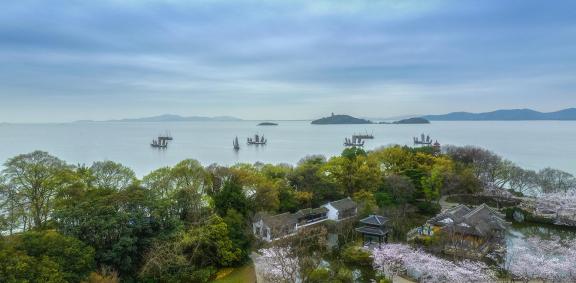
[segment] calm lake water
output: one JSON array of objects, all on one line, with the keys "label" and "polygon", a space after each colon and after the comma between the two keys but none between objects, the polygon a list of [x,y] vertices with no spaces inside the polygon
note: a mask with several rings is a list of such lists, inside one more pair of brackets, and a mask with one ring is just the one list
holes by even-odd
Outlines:
[{"label": "calm lake water", "polygon": [[[436,122],[426,125],[312,125],[307,121],[280,121],[278,126],[267,127],[257,126],[258,121],[230,122],[99,123],[31,124],[0,124],[0,161],[4,162],[8,158],[35,150],[45,150],[73,164],[81,163],[88,164],[98,160],[113,160],[133,168],[140,177],[159,167],[173,165],[186,158],[195,158],[205,165],[215,163],[230,165],[240,162],[297,163],[301,158],[311,154],[336,155],[343,151],[343,139],[355,133],[374,133],[375,139],[366,141],[366,150],[392,144],[411,144],[413,136],[425,133],[445,144],[481,146],[494,151],[526,168],[539,169],[550,166],[576,174],[576,122],[550,121],[508,122]],[[149,144],[154,137],[168,130],[175,137],[166,150],[152,149]],[[264,134],[268,140],[268,145],[260,147],[244,145],[246,138],[257,133]],[[240,137],[241,151],[235,152],[232,148],[232,140],[236,136]]]}]

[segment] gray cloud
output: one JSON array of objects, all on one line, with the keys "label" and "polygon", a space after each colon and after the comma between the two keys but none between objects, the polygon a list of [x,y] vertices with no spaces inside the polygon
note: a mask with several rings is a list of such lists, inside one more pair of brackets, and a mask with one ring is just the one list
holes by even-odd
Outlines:
[{"label": "gray cloud", "polygon": [[[567,0],[550,3],[535,0],[437,1],[395,0],[373,1],[279,1],[242,0],[238,1],[105,1],[24,0],[5,3],[0,13],[0,80],[0,121],[32,121],[118,118],[128,115],[149,115],[169,112],[190,115],[218,115],[226,113],[248,118],[307,118],[334,111],[369,116],[391,116],[409,113],[434,113],[457,110],[486,110],[504,107],[532,107],[544,110],[573,106],[575,85],[571,75],[576,71],[576,14],[576,3]],[[14,110],[24,105],[35,114],[19,114]]]}]

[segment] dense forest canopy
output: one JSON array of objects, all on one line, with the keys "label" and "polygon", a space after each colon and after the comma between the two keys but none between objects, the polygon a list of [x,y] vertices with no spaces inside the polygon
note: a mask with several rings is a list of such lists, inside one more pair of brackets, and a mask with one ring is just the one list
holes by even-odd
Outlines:
[{"label": "dense forest canopy", "polygon": [[[113,282],[206,282],[213,279],[218,268],[243,265],[257,244],[251,233],[251,220],[257,212],[281,213],[319,206],[324,203],[350,196],[360,205],[360,213],[366,215],[387,207],[395,208],[398,216],[406,215],[408,207],[416,207],[421,214],[430,215],[439,211],[438,202],[442,195],[498,191],[515,195],[564,192],[576,188],[576,180],[568,173],[548,168],[537,172],[523,169],[487,150],[474,147],[447,147],[441,152],[431,147],[416,148],[391,146],[367,152],[358,148],[345,149],[341,155],[327,159],[322,156],[307,156],[294,166],[286,164],[239,164],[228,167],[213,164],[205,167],[195,160],[184,160],[174,166],[159,168],[139,180],[130,168],[111,161],[96,162],[89,166],[73,166],[45,152],[38,151],[13,157],[5,162],[0,178],[0,275],[3,282]],[[401,219],[392,219],[397,238],[405,233]],[[362,257],[353,251],[345,251],[351,257]]]}]

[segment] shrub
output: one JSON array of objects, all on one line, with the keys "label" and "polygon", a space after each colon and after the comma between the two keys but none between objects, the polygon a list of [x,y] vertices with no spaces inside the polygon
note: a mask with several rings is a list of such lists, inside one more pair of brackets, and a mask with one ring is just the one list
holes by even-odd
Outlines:
[{"label": "shrub", "polygon": [[306,282],[315,283],[320,283],[327,282],[330,278],[330,271],[324,268],[317,268],[310,273],[308,277],[308,281]]},{"label": "shrub", "polygon": [[431,202],[421,202],[417,204],[417,208],[418,207],[420,213],[428,215],[433,215],[437,214],[441,211],[441,207],[439,204]]},{"label": "shrub", "polygon": [[342,258],[344,262],[350,265],[355,266],[372,266],[373,261],[371,253],[368,251],[356,246],[349,246],[344,249],[342,253]]}]

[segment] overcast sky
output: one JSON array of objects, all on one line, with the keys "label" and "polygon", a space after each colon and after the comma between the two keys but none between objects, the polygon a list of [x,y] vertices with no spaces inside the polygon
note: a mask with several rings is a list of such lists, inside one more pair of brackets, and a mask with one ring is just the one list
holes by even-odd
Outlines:
[{"label": "overcast sky", "polygon": [[299,119],[316,118],[333,112],[368,117],[386,117],[413,114],[433,114],[454,111],[483,111],[504,108],[531,108],[546,111],[576,106],[576,1],[522,0],[414,0],[210,0],[100,0],[96,1],[52,0],[2,0],[0,12],[0,122],[53,122],[92,119],[96,120],[157,115],[165,113],[208,116],[229,115],[247,119]]}]

